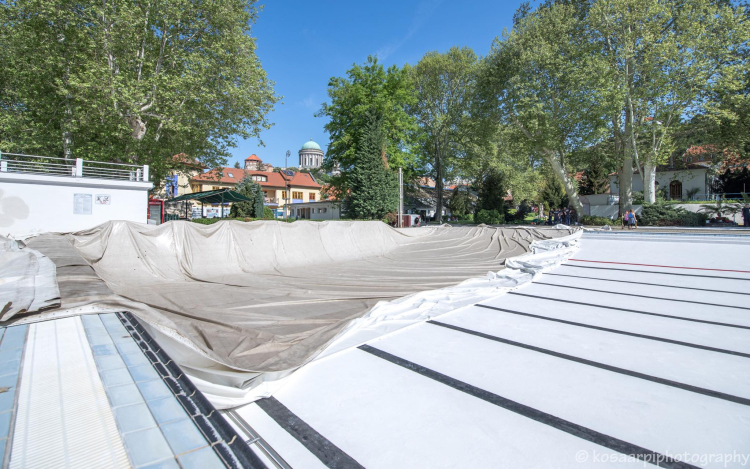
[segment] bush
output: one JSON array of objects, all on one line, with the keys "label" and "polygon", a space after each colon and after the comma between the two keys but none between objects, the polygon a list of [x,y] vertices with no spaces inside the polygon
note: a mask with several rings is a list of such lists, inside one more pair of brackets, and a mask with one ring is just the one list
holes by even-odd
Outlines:
[{"label": "bush", "polygon": [[480,210],[476,216],[477,223],[491,225],[500,224],[504,223],[504,215],[500,214],[497,210]]},{"label": "bush", "polygon": [[638,219],[639,226],[705,226],[707,216],[702,213],[696,213],[690,212],[682,208],[677,208],[672,205],[663,203],[658,203],[654,204],[644,204],[642,213]]},{"label": "bush", "polygon": [[193,222],[206,225],[211,225],[223,219],[220,218],[196,218],[192,219],[192,223]]},{"label": "bush", "polygon": [[472,213],[468,213],[459,218],[459,221],[466,222],[473,222],[474,220],[474,216]]},{"label": "bush", "polygon": [[532,212],[532,208],[528,204],[528,203],[524,201],[519,206],[515,212],[513,220],[519,222],[523,222],[528,214]]},{"label": "bush", "polygon": [[608,218],[604,217],[594,216],[583,216],[579,222],[584,225],[595,226],[604,226],[602,225],[616,226],[620,224],[620,220],[612,220]]},{"label": "bush", "polygon": [[264,207],[263,214],[263,218],[268,219],[272,219],[276,218],[273,210],[268,207]]},{"label": "bush", "polygon": [[390,212],[388,213],[387,213],[382,221],[387,224],[392,226],[396,226],[398,221],[398,216],[397,212]]}]

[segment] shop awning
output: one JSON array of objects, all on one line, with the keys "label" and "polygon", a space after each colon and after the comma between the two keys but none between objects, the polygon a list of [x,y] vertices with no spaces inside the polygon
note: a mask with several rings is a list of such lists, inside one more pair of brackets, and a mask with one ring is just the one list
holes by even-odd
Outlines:
[{"label": "shop awning", "polygon": [[205,203],[217,203],[240,202],[252,202],[254,201],[238,192],[227,189],[220,189],[218,190],[206,191],[182,195],[168,200],[168,202],[173,202],[193,200]]}]

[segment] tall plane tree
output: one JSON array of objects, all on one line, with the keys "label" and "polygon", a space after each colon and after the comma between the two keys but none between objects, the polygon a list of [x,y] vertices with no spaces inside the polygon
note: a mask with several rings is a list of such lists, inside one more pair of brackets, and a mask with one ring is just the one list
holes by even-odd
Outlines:
[{"label": "tall plane tree", "polygon": [[255,0],[186,1],[142,0],[127,1],[15,0],[0,2],[0,110],[0,146],[8,151],[151,165],[155,183],[180,163],[171,157],[183,152],[210,167],[225,163],[229,148],[240,138],[258,137],[261,131],[270,127],[266,116],[278,99],[255,53],[255,40],[249,33],[259,14]]},{"label": "tall plane tree", "polygon": [[609,97],[611,123],[616,145],[621,155],[618,173],[621,211],[631,208],[633,164],[643,177],[645,202],[655,203],[655,167],[664,161],[671,152],[669,136],[682,117],[707,104],[708,93],[722,75],[740,61],[739,52],[748,39],[748,27],[743,9],[710,0],[688,0],[677,2],[658,0],[597,0],[588,11],[586,25],[592,40],[598,43],[607,67],[601,72],[612,83]]},{"label": "tall plane tree", "polygon": [[567,161],[572,152],[599,140],[606,128],[603,118],[606,109],[602,106],[602,95],[608,84],[601,77],[602,63],[593,43],[587,40],[583,21],[574,6],[560,3],[554,3],[520,15],[513,31],[504,33],[503,38],[496,40],[488,57],[484,60],[480,83],[484,104],[494,108],[498,118],[509,129],[515,129],[515,138],[522,141],[525,147],[547,163],[564,188],[570,202],[578,213],[584,213],[578,195],[577,184],[570,174],[572,170]]},{"label": "tall plane tree", "polygon": [[476,90],[476,76],[478,57],[470,48],[453,47],[445,53],[429,52],[412,69],[413,82],[416,89],[417,98],[412,110],[420,129],[421,139],[418,147],[427,166],[431,167],[436,186],[436,221],[441,222],[444,203],[444,184],[448,169],[452,167],[456,159],[471,152],[472,142],[476,127],[471,124],[472,99]]}]

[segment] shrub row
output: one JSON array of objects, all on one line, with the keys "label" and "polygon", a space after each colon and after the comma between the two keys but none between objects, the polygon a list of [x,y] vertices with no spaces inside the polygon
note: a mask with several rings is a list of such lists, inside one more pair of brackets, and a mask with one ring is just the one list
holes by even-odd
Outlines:
[{"label": "shrub row", "polygon": [[581,224],[591,226],[605,226],[603,225],[615,226],[620,224],[620,220],[613,220],[606,217],[594,216],[582,216],[580,222]]},{"label": "shrub row", "polygon": [[643,211],[639,218],[638,222],[640,226],[705,226],[707,218],[706,214],[690,212],[682,208],[673,207],[673,205],[662,203],[644,204]]},{"label": "shrub row", "polygon": [[505,219],[504,215],[500,213],[496,210],[489,210],[483,209],[478,212],[475,218],[476,222],[480,224],[485,224],[490,225],[501,224],[505,223]]}]

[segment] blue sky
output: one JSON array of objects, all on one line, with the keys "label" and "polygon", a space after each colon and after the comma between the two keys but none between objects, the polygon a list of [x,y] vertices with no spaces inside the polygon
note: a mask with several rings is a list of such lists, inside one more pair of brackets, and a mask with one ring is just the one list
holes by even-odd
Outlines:
[{"label": "blue sky", "polygon": [[327,98],[327,83],[332,76],[343,76],[353,63],[363,63],[370,54],[376,54],[385,65],[415,63],[427,52],[436,50],[442,52],[454,45],[471,47],[478,55],[487,55],[494,38],[501,35],[503,28],[511,28],[513,15],[521,1],[477,1],[451,2],[444,0],[407,1],[383,0],[374,2],[333,0],[304,1],[279,0],[266,3],[252,34],[257,40],[257,53],[278,94],[285,96],[268,118],[275,125],[260,135],[266,147],[259,147],[257,138],[239,142],[229,161],[230,166],[254,153],[267,163],[283,167],[285,151],[290,150],[289,166],[298,164],[297,153],[303,143],[312,138],[326,151],[328,136],[324,130],[325,119],[313,116]]}]

